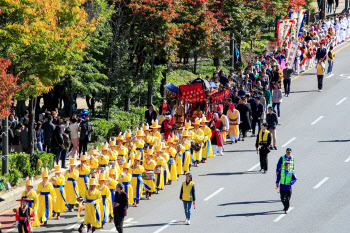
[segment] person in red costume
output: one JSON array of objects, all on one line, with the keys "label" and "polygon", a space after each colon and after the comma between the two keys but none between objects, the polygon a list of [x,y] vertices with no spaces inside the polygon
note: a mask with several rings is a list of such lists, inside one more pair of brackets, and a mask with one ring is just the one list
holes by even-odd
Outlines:
[{"label": "person in red costume", "polygon": [[166,114],[166,119],[162,122],[161,129],[161,133],[164,133],[164,140],[167,141],[169,137],[171,137],[173,136],[174,126],[176,127],[174,119],[174,117],[169,113]]},{"label": "person in red costume", "polygon": [[18,232],[21,233],[30,233],[31,231],[31,224],[34,220],[34,216],[35,214],[33,210],[29,207],[28,202],[29,204],[29,199],[25,196],[20,199],[16,201],[21,201],[21,208],[20,206],[16,213],[16,224],[18,228]]},{"label": "person in red costume", "polygon": [[219,115],[216,111],[213,116],[214,116],[209,125],[209,127],[212,131],[212,135],[211,139],[214,156],[218,151],[219,153],[219,154],[223,156],[223,140],[222,136],[223,124],[219,117]]}]

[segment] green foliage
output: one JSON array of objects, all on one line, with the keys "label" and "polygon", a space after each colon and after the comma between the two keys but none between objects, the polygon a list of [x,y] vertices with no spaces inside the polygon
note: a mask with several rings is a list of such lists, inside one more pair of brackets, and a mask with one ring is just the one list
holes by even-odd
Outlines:
[{"label": "green foliage", "polygon": [[32,174],[33,176],[41,174],[42,168],[48,168],[50,171],[53,167],[54,161],[54,154],[48,153],[44,151],[35,151],[33,155],[31,160]]},{"label": "green foliage", "polygon": [[4,175],[8,178],[8,180],[11,186],[15,186],[19,184],[23,176],[23,175],[20,171],[15,168],[11,168],[10,170],[9,168],[9,174]]},{"label": "green foliage", "polygon": [[5,185],[9,182],[8,176],[4,175],[6,176],[0,176],[0,191],[3,191],[5,189]]},{"label": "green foliage", "polygon": [[168,73],[167,74],[167,82],[170,83],[170,82],[177,86],[186,84],[187,83],[192,80],[196,79],[198,76],[194,74],[190,71],[181,69],[175,69],[177,70],[173,70]]},{"label": "green foliage", "polygon": [[10,174],[15,170],[19,170],[23,175],[25,177],[31,175],[31,170],[30,155],[29,155],[25,153],[14,153],[9,156],[9,170]]}]

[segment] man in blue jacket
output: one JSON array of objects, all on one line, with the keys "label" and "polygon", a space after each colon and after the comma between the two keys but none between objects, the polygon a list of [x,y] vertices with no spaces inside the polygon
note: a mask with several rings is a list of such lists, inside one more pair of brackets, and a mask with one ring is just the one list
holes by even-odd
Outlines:
[{"label": "man in blue jacket", "polygon": [[294,171],[294,157],[290,154],[292,154],[292,150],[291,148],[287,148],[286,150],[286,154],[280,157],[280,158],[277,165],[276,170],[276,175],[281,172],[282,169],[284,169],[284,163],[287,161],[289,161],[290,165],[289,169],[293,171]]},{"label": "man in blue jacket", "polygon": [[279,187],[281,202],[282,202],[284,206],[284,211],[286,215],[290,205],[290,200],[292,193],[292,186],[296,181],[297,180],[295,176],[294,171],[289,170],[290,164],[289,160],[284,163],[284,168],[279,174],[278,172],[276,183],[276,190]]}]

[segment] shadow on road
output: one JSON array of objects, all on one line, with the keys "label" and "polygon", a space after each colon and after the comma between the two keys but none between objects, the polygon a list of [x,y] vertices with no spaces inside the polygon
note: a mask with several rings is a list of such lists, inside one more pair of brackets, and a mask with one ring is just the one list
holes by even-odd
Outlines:
[{"label": "shadow on road", "polygon": [[283,211],[281,210],[277,210],[273,211],[260,212],[250,213],[234,214],[218,216],[215,217],[240,217],[238,216],[247,217],[253,216],[268,215],[274,215],[283,213]]},{"label": "shadow on road", "polygon": [[291,94],[302,93],[314,92],[318,92],[318,90],[310,90],[306,91],[292,91],[290,92]]},{"label": "shadow on road", "polygon": [[257,150],[233,150],[229,151],[225,150],[224,152],[253,152],[254,151],[255,152]]},{"label": "shadow on road", "polygon": [[247,171],[243,172],[229,172],[215,173],[211,173],[199,175],[200,176],[222,176],[237,175],[252,174],[256,174],[261,172],[258,171]]},{"label": "shadow on road", "polygon": [[322,143],[325,142],[350,142],[350,140],[328,140],[324,141],[317,141]]},{"label": "shadow on road", "polygon": [[269,203],[273,203],[280,202],[280,200],[266,200],[264,201],[252,201],[240,202],[226,203],[217,205],[220,206],[235,205],[248,204],[256,204]]},{"label": "shadow on road", "polygon": [[[144,224],[136,225],[126,226],[123,228],[131,228],[144,227],[148,227],[163,226],[167,225],[169,223],[156,223],[154,224]],[[186,224],[182,221],[179,221],[171,223],[171,225],[182,225]]]}]

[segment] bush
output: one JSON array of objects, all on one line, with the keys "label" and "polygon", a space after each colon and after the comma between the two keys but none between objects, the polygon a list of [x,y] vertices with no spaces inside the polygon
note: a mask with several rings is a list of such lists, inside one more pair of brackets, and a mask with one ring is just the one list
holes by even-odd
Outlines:
[{"label": "bush", "polygon": [[6,175],[4,176],[0,176],[0,191],[3,191],[5,189],[5,185],[9,182],[8,176]]},{"label": "bush", "polygon": [[[34,175],[31,170],[30,155],[25,153],[14,153],[9,155],[9,170],[10,172],[16,170],[20,171],[24,177],[31,175]],[[11,181],[10,182],[11,184]]]},{"label": "bush", "polygon": [[20,171],[15,168],[13,168],[9,170],[9,174],[4,175],[9,178],[8,179],[8,180],[11,186],[15,186],[18,185],[23,176],[23,175]]},{"label": "bush", "polygon": [[50,171],[53,167],[54,159],[54,154],[48,153],[44,151],[35,151],[31,160],[32,175],[40,175],[42,170],[42,168],[48,168]]}]

